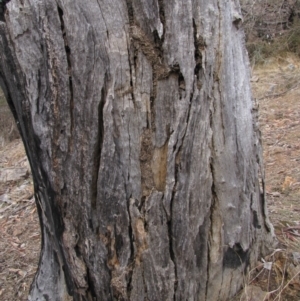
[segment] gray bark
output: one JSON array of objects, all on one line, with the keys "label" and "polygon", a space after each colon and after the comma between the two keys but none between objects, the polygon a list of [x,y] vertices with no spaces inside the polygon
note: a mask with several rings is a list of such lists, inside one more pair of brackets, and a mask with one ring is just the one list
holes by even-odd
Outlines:
[{"label": "gray bark", "polygon": [[243,41],[244,35],[241,26],[241,15],[238,1],[171,0],[46,0],[12,0],[6,6],[0,27],[0,71],[1,85],[18,123],[32,169],[35,186],[35,193],[42,229],[42,248],[39,268],[32,286],[29,300],[114,300],[149,301],[176,300],[223,301],[234,295],[241,287],[245,275],[272,240],[272,227],[268,220],[265,201],[260,139],[250,89],[248,60]]}]

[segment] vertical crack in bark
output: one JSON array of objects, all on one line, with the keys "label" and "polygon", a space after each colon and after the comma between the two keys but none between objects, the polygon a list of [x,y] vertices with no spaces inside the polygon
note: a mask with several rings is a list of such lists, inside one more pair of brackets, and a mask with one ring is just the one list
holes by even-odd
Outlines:
[{"label": "vertical crack in bark", "polygon": [[[134,94],[133,77],[133,69],[135,66],[135,49],[133,44],[128,43],[128,38],[126,38],[128,54],[128,59],[130,75],[130,89],[129,89],[131,96],[134,107],[136,108],[136,103]],[[133,50],[133,56],[132,58],[132,54],[131,49]],[[132,49],[131,47],[132,47],[134,48]]]},{"label": "vertical crack in bark", "polygon": [[202,55],[201,51],[203,51],[206,45],[205,44],[203,37],[197,37],[197,28],[196,23],[194,17],[193,20],[193,25],[194,45],[195,50],[194,54],[195,62],[196,64],[194,69],[194,73],[197,79],[197,88],[200,90],[202,86],[201,78],[200,76],[200,72],[202,68]]},{"label": "vertical crack in bark", "polygon": [[[174,181],[175,181],[172,193],[172,197],[170,203],[170,213],[169,215],[166,211],[166,215],[168,218],[167,226],[168,226],[169,245],[169,249],[170,257],[174,265],[175,282],[174,285],[174,293],[173,297],[174,301],[176,300],[176,294],[178,286],[178,275],[176,262],[176,258],[174,249],[173,238],[173,230],[172,232],[173,224],[173,217],[172,219],[173,211],[173,204],[175,197],[175,196],[177,189],[178,182],[179,166],[180,162],[181,150],[182,145],[181,144],[177,150],[177,152],[175,160],[175,166]],[[173,151],[176,151],[177,144],[178,142],[174,146],[175,150]]]},{"label": "vertical crack in bark", "polygon": [[[210,166],[210,172],[212,180],[211,189],[211,204],[209,216],[209,221],[210,221],[208,238],[207,245],[207,276],[206,285],[205,298],[207,301],[210,276],[210,260],[211,242],[213,235],[213,216],[215,208],[215,203],[217,199],[217,195],[215,189],[215,179],[213,159],[214,152],[215,148],[214,143],[214,133],[213,128],[214,130],[213,112],[211,107],[210,110],[209,125],[212,133],[211,138],[210,146],[211,150],[210,163],[209,168]],[[214,107],[214,102],[213,100],[212,107]]]},{"label": "vertical crack in bark", "polygon": [[[187,132],[190,119],[191,111],[192,104],[194,96],[194,90],[193,90],[190,95],[189,105],[188,107],[186,120],[186,124],[184,134],[182,140],[182,145],[185,138]],[[183,79],[184,81],[184,78]]]},{"label": "vertical crack in bark", "polygon": [[[63,11],[58,5],[57,7],[60,21],[61,25],[62,36],[64,41],[68,70],[69,83],[70,99],[70,107],[71,131],[70,135],[71,139],[72,140],[74,127],[74,95],[73,86],[72,71],[71,54],[71,50],[68,44],[68,40],[67,39],[65,25],[63,17],[64,12]],[[73,141],[70,141],[69,146],[70,149],[72,146],[72,142]]]},{"label": "vertical crack in bark", "polygon": [[134,25],[134,11],[133,7],[132,0],[125,0],[126,2],[128,13],[128,17],[130,26]]},{"label": "vertical crack in bark", "polygon": [[181,99],[185,98],[186,94],[185,92],[186,90],[186,85],[185,80],[181,72],[179,72],[178,77],[178,90],[180,98]]},{"label": "vertical crack in bark", "polygon": [[157,81],[157,76],[154,70],[155,67],[153,66],[152,65],[154,73],[153,71],[152,87],[153,87],[151,91],[150,92],[150,112],[149,116],[150,120],[148,121],[149,127],[150,130],[155,134],[156,129],[155,120],[156,116],[155,115],[155,101],[157,94],[157,85],[158,79]]},{"label": "vertical crack in bark", "polygon": [[[211,156],[210,163],[210,169],[212,178],[211,195],[212,200],[211,201],[210,215],[209,218],[210,222],[208,239],[207,244],[207,250],[208,248],[207,255],[207,272],[206,287],[205,298],[207,301],[208,296],[208,292],[210,276],[210,258],[211,240],[213,235],[213,231],[212,227],[214,210],[216,197],[218,197],[216,195],[214,181],[215,181],[214,174],[213,159]],[[210,122],[212,125],[212,116]],[[213,147],[213,140],[212,142],[212,149]]]},{"label": "vertical crack in bark", "polygon": [[129,299],[130,299],[132,288],[132,278],[134,267],[134,236],[132,226],[132,218],[130,212],[130,204],[132,197],[131,199],[131,195],[127,204],[127,209],[129,218],[128,233],[129,238],[130,242],[130,256],[129,260],[128,269],[127,290],[127,294]]},{"label": "vertical crack in bark", "polygon": [[96,300],[97,296],[97,288],[95,286],[95,281],[92,276],[89,268],[88,265],[86,265],[87,269],[87,273],[86,280],[89,287],[89,290],[85,291],[87,292],[87,301],[94,300]]},{"label": "vertical crack in bark", "polygon": [[107,91],[106,90],[107,74],[106,74],[102,89],[101,90],[101,98],[98,105],[98,131],[95,146],[93,158],[94,162],[93,167],[92,181],[91,188],[91,204],[93,209],[95,209],[97,200],[98,190],[97,183],[98,185],[98,178],[101,159],[102,148],[104,136],[104,124],[103,109],[105,104]]},{"label": "vertical crack in bark", "polygon": [[[128,261],[127,276],[127,289],[126,287],[127,293],[127,297],[129,301],[132,289],[132,280],[133,272],[135,265],[135,260],[134,255],[135,257],[134,250],[134,235],[132,225],[132,219],[130,207],[131,205],[132,195],[130,195],[129,199],[127,202],[127,210],[129,219],[128,232],[129,239],[130,245],[130,256]],[[130,138],[129,123],[128,125],[129,145],[131,145]],[[130,175],[128,171],[128,173],[128,182]]]},{"label": "vertical crack in bark", "polygon": [[165,29],[166,24],[165,17],[164,0],[158,0],[159,14],[160,20],[163,26],[163,33],[161,38],[162,42],[164,41]]},{"label": "vertical crack in bark", "polygon": [[6,11],[6,5],[9,1],[10,3],[10,0],[4,0],[0,1],[0,20],[1,22],[5,22],[5,18],[4,15]]},{"label": "vertical crack in bark", "polygon": [[[173,235],[172,226],[172,217],[171,220],[167,222],[168,231],[169,241],[169,249],[170,257],[174,265],[174,274],[175,278],[174,289],[173,300],[175,301],[176,299],[176,294],[178,286],[178,279],[176,262],[174,250],[173,243],[173,238],[172,240]],[[172,207],[171,205],[171,209],[172,211]],[[171,203],[172,205],[172,202]]]},{"label": "vertical crack in bark", "polygon": [[[134,268],[135,267],[134,236],[132,225],[132,218],[130,208],[130,203],[132,199],[132,195],[131,194],[127,202],[127,210],[129,219],[128,232],[129,239],[130,243],[130,255],[128,263],[127,274],[127,293],[128,299],[130,299],[132,288],[132,280]],[[130,42],[132,40],[126,36],[127,49],[128,55],[128,60],[130,75],[130,89],[129,89],[134,107],[136,109],[136,103],[134,94],[133,77],[133,68],[135,68],[135,52],[136,50],[134,44]],[[128,10],[128,15],[130,24],[134,23],[133,22],[133,10],[131,1],[126,1],[127,6]],[[129,120],[128,127],[128,133],[130,153],[129,156],[131,156],[131,141],[129,125],[131,124]],[[130,175],[128,170],[128,176],[127,181],[131,180],[130,179]],[[131,27],[129,27],[129,37],[131,34]],[[131,52],[132,48],[133,46],[133,58]]]}]

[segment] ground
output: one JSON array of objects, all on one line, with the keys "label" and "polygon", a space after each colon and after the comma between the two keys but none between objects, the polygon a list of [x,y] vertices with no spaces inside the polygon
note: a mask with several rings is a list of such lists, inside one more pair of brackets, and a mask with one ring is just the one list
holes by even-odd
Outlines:
[{"label": "ground", "polygon": [[[258,262],[256,267],[245,276],[245,288],[235,300],[252,301],[274,300],[289,301],[300,301],[300,295],[300,128],[300,60],[291,55],[281,58],[271,59],[253,69],[252,83],[254,96],[259,101],[260,111],[260,119],[263,141],[266,178],[266,188],[270,218],[274,225],[277,236],[278,244],[272,251],[270,255]],[[40,247],[40,234],[38,220],[34,202],[32,181],[22,143],[18,138],[9,143],[0,142],[0,300],[7,301],[14,301],[27,300],[28,292],[37,267]]]},{"label": "ground", "polygon": [[[0,300],[7,301],[14,301],[27,300],[29,288],[35,273],[38,262],[40,250],[40,233],[38,219],[33,196],[33,189],[32,180],[29,167],[21,139],[17,139],[6,145],[0,149]],[[11,182],[6,178],[12,178]]]}]

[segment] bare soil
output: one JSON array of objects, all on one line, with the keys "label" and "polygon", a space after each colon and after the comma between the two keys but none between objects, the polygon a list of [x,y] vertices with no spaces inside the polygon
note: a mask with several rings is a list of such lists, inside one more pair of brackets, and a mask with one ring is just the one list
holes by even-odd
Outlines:
[{"label": "bare soil", "polygon": [[[254,96],[259,100],[260,108],[260,119],[263,141],[266,178],[266,186],[270,218],[274,225],[279,244],[272,254],[258,262],[257,267],[245,276],[245,288],[235,300],[252,301],[272,300],[291,301],[300,301],[300,172],[300,61],[292,56],[269,60],[263,65],[257,66],[253,71],[252,83]],[[39,224],[34,201],[32,180],[29,174],[14,181],[0,183],[0,300],[7,301],[27,300],[27,295],[37,267],[40,249],[40,235]],[[0,172],[8,168],[13,169],[22,166],[26,166],[26,157],[21,140],[15,140],[7,144],[0,146]]]}]

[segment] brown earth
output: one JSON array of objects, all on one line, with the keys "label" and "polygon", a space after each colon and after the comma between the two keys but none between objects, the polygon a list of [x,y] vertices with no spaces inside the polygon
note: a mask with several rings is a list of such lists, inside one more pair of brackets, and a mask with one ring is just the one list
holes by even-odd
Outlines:
[{"label": "brown earth", "polygon": [[[260,108],[260,118],[263,140],[266,175],[266,187],[270,217],[274,225],[279,243],[271,255],[257,263],[257,267],[245,276],[245,288],[235,300],[252,301],[274,300],[289,301],[300,301],[300,295],[300,130],[300,61],[291,55],[283,58],[272,59],[254,69],[252,80],[254,96],[259,100]],[[32,180],[29,174],[25,172],[14,180],[0,182],[0,300],[7,301],[27,300],[27,295],[37,267],[40,247],[40,233],[34,201]],[[21,168],[23,172],[28,167],[24,150],[20,140],[15,140],[7,144],[0,145],[0,178],[6,170],[12,171]]]}]

